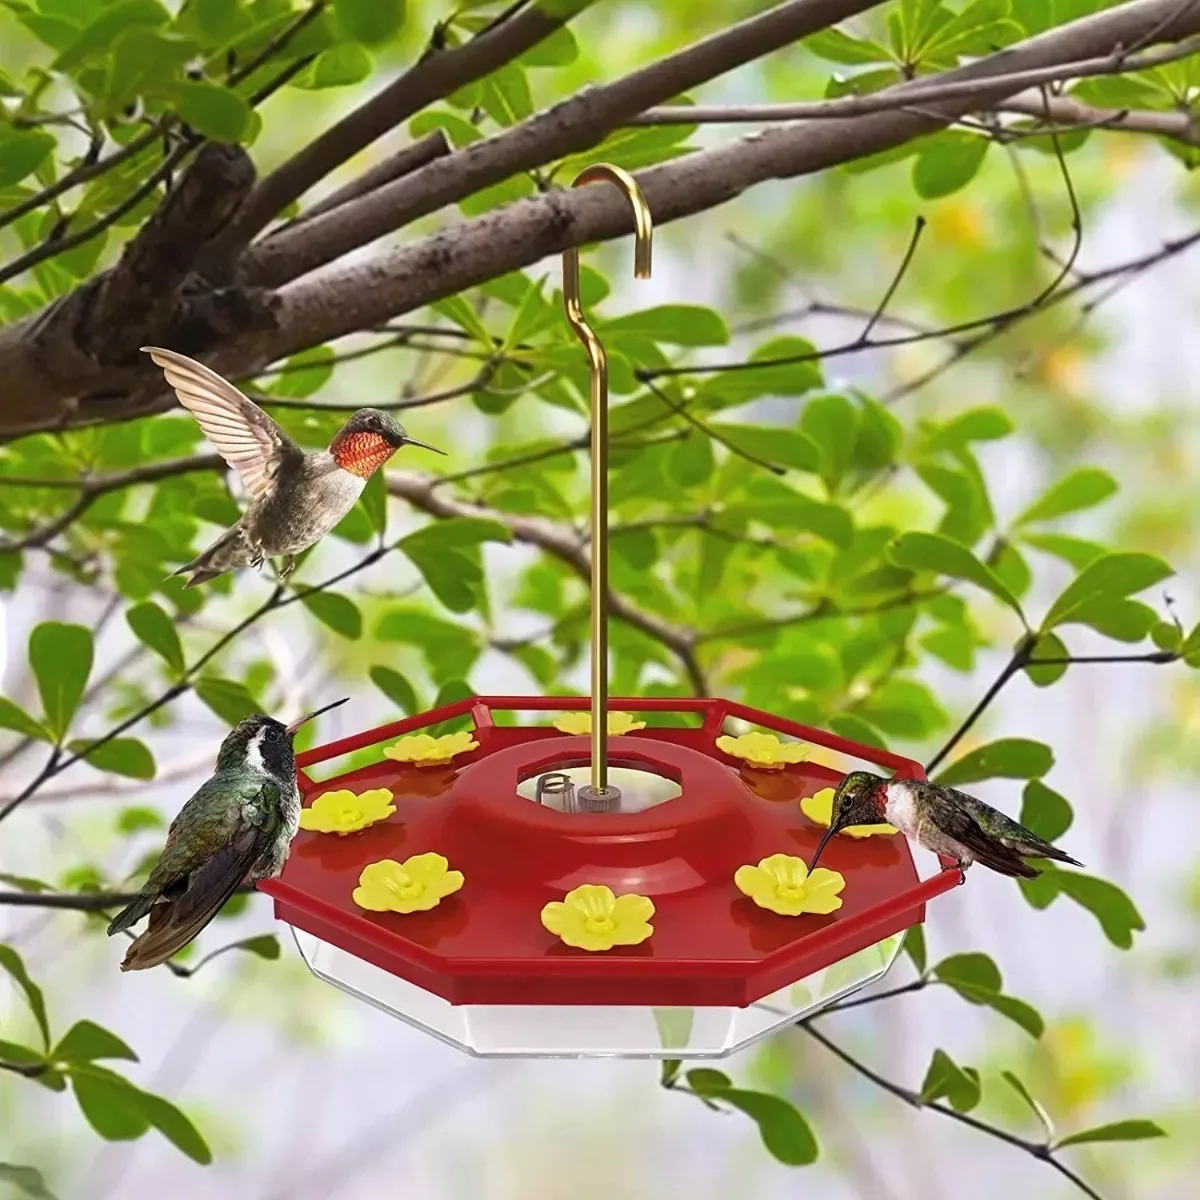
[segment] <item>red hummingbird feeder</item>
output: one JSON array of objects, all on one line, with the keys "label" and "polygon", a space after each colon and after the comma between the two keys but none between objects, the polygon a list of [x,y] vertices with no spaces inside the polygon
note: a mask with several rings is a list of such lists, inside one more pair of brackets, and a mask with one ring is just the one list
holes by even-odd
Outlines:
[{"label": "red hummingbird feeder", "polygon": [[[926,902],[962,881],[956,863],[942,858],[940,872],[921,880],[906,839],[885,825],[834,838],[810,877],[805,868],[826,829],[809,801],[844,776],[767,734],[781,752],[750,751],[726,733],[726,722],[739,720],[911,778],[925,778],[920,764],[723,698],[620,698],[613,706],[642,718],[611,730],[607,684],[607,381],[604,348],[581,314],[578,251],[564,252],[564,296],[568,319],[587,351],[591,367],[592,690],[590,697],[475,696],[304,752],[296,758],[305,814],[282,877],[261,883],[315,975],[465,1051],[479,1056],[721,1058],[878,980],[895,961],[905,930],[924,920]],[[606,179],[626,192],[636,217],[635,276],[650,276],[652,219],[639,187],[623,170],[602,163],[581,173],[575,185]],[[303,768],[397,740],[376,762],[318,783]],[[497,725],[496,712],[561,714],[555,726]],[[473,729],[440,739],[406,736],[463,716]],[[698,727],[654,726],[654,713],[699,715]]]}]

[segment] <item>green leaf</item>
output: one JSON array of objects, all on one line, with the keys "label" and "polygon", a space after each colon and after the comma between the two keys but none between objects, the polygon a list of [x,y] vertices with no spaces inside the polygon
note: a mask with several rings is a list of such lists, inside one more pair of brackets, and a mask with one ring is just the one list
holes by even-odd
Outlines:
[{"label": "green leaf", "polygon": [[78,1067],[70,1072],[77,1101],[87,1121],[103,1139],[115,1141],[136,1140],[149,1129],[149,1122],[141,1110],[136,1088],[114,1073],[86,1067]]},{"label": "green leaf", "polygon": [[67,748],[72,754],[78,754],[96,769],[132,778],[144,780],[154,779],[156,772],[156,765],[153,755],[142,741],[130,737],[118,737],[105,742],[89,752],[88,747],[93,743],[85,739],[69,742]]},{"label": "green leaf", "polygon": [[52,740],[49,731],[38,721],[13,702],[4,697],[0,697],[0,727],[39,740]]},{"label": "green leaf", "polygon": [[296,85],[315,90],[353,85],[361,82],[369,77],[374,67],[374,62],[370,54],[355,42],[345,40],[322,52],[303,75],[297,79]]},{"label": "green leaf", "polygon": [[993,407],[981,407],[964,412],[938,427],[929,438],[929,448],[935,450],[955,450],[974,442],[1000,440],[1012,434],[1015,428],[1010,417],[1001,409]]},{"label": "green leaf", "polygon": [[729,1089],[719,1094],[720,1100],[737,1108],[756,1122],[764,1146],[772,1156],[785,1165],[796,1166],[809,1165],[817,1160],[819,1153],[818,1143],[806,1119],[792,1103],[781,1097],[769,1093],[739,1089]]},{"label": "green leaf", "polygon": [[1098,505],[1116,493],[1118,489],[1116,482],[1107,472],[1093,467],[1082,467],[1072,471],[1052,486],[1014,521],[1014,527],[1052,520],[1062,516]]},{"label": "green leaf", "polygon": [[320,621],[343,637],[352,640],[360,639],[362,632],[362,615],[356,604],[343,594],[327,591],[320,591],[305,595],[302,602],[307,609]]},{"label": "green leaf", "polygon": [[58,146],[55,137],[46,131],[37,129],[13,129],[0,126],[0,187],[9,187],[19,182],[38,168]]},{"label": "green leaf", "polygon": [[251,123],[252,111],[246,101],[234,91],[205,82],[189,81],[178,85],[172,90],[178,116],[197,133],[214,141],[234,143],[242,139]]},{"label": "green leaf", "polygon": [[835,28],[829,28],[805,38],[800,44],[803,48],[824,59],[846,65],[875,64],[889,61],[890,57],[888,50],[872,41],[852,37]]},{"label": "green leaf", "polygon": [[1094,602],[1116,600],[1151,587],[1174,574],[1174,570],[1156,556],[1139,553],[1112,553],[1095,559],[1067,586],[1051,607],[1042,624],[1043,632],[1077,619],[1079,612]]},{"label": "green leaf", "polygon": [[1123,949],[1132,948],[1133,932],[1145,930],[1145,923],[1133,902],[1122,889],[1106,880],[1073,871],[1043,868],[1042,877],[1047,880],[1046,887],[1066,895],[1091,912],[1097,919],[1110,942]]},{"label": "green leaf", "polygon": [[607,345],[629,335],[680,346],[694,346],[723,345],[729,342],[729,330],[721,316],[711,309],[696,305],[668,304],[622,316],[603,323],[598,330]]},{"label": "green leaf", "polygon": [[711,427],[721,438],[743,453],[776,466],[789,467],[814,473],[820,469],[821,449],[814,440],[804,433],[775,427],[713,422]]},{"label": "green leaf", "polygon": [[89,1062],[101,1059],[120,1059],[138,1062],[137,1055],[125,1042],[110,1031],[86,1019],[77,1022],[59,1042],[50,1056],[56,1061],[71,1063]]},{"label": "green leaf", "polygon": [[186,1155],[202,1165],[212,1163],[211,1151],[191,1122],[182,1112],[163,1098],[141,1091],[121,1076],[104,1068],[88,1063],[74,1066],[69,1072],[76,1097],[85,1116],[96,1132],[109,1141],[133,1140],[141,1136],[153,1125]]},{"label": "green leaf", "polygon": [[802,413],[800,427],[819,447],[820,455],[819,473],[831,494],[835,492],[851,463],[859,427],[860,415],[856,406],[846,397],[839,395],[823,395],[809,400]]},{"label": "green leaf", "polygon": [[1026,544],[1066,562],[1077,570],[1081,570],[1108,552],[1104,546],[1087,540],[1059,534],[1037,534],[1023,533],[1021,539]]},{"label": "green leaf", "polygon": [[383,693],[407,715],[414,715],[420,708],[415,690],[407,679],[397,671],[382,665],[371,666],[369,673],[370,678]]},{"label": "green leaf", "polygon": [[142,806],[131,806],[121,812],[116,822],[116,828],[119,833],[128,835],[150,829],[159,829],[164,827],[166,823],[162,815],[157,810]]},{"label": "green leaf", "polygon": [[[1033,1038],[1040,1039],[1045,1031],[1045,1022],[1038,1010],[1026,1002],[1010,995],[989,993],[981,997],[978,1001],[1007,1017],[1022,1028]],[[969,1001],[968,989],[959,989],[961,995]]]},{"label": "green leaf", "polygon": [[92,667],[94,651],[92,633],[84,626],[51,621],[37,625],[30,634],[28,650],[29,661],[37,681],[47,725],[55,738],[60,740],[66,732],[81,700]]},{"label": "green leaf", "polygon": [[273,934],[265,934],[246,939],[234,944],[234,948],[250,953],[258,957],[268,960],[278,960],[281,955],[281,948],[277,936]]},{"label": "green leaf", "polygon": [[898,566],[915,571],[930,571],[966,581],[986,590],[1011,607],[1024,622],[1024,615],[1018,600],[1003,582],[966,547],[948,538],[937,534],[922,532],[910,532],[900,536],[889,545],[887,552],[890,560]]},{"label": "green leaf", "polygon": [[964,953],[951,956],[943,960],[933,968],[934,975],[944,983],[952,987],[966,986],[975,990],[999,992],[1003,985],[1001,973],[992,959],[984,953]]},{"label": "green leaf", "polygon": [[1072,806],[1062,795],[1045,785],[1041,780],[1033,779],[1027,783],[1023,793],[1023,802],[1019,820],[1022,825],[1046,841],[1054,842],[1070,828],[1073,818]]},{"label": "green leaf", "polygon": [[57,1200],[56,1196],[47,1188],[43,1177],[39,1171],[31,1167],[0,1162],[0,1182],[10,1184],[24,1195],[34,1200]]},{"label": "green leaf", "polygon": [[300,352],[288,358],[271,386],[271,393],[280,397],[304,399],[319,391],[332,376],[334,368],[334,351],[326,345],[318,345]]},{"label": "green leaf", "polygon": [[[1065,659],[1069,657],[1067,647],[1057,635],[1051,633],[1038,636],[1030,652],[1033,660],[1043,659]],[[1040,666],[1029,664],[1024,669],[1031,682],[1040,687],[1049,686],[1058,681],[1067,671],[1069,664],[1063,661]]]},{"label": "green leaf", "polygon": [[693,1090],[705,1096],[714,1096],[732,1089],[732,1080],[721,1071],[711,1068],[693,1068],[686,1073],[687,1083]]},{"label": "green leaf", "polygon": [[925,1104],[945,1097],[956,1112],[966,1112],[975,1107],[980,1099],[981,1091],[977,1077],[957,1065],[944,1051],[938,1049],[934,1052],[920,1091],[920,1100]]},{"label": "green leaf", "polygon": [[977,748],[954,762],[935,778],[940,785],[958,787],[964,784],[995,778],[1029,779],[1045,775],[1053,767],[1054,758],[1050,747],[1040,742],[1019,738],[1009,738],[998,740]]},{"label": "green leaf", "polygon": [[54,887],[39,880],[30,877],[0,872],[0,882],[24,892],[33,893],[55,891]]},{"label": "green leaf", "polygon": [[478,658],[481,647],[475,634],[469,629],[437,617],[415,606],[403,605],[390,609],[381,619],[375,635],[382,641],[401,643],[418,647],[422,652],[437,683],[465,676]]},{"label": "green leaf", "polygon": [[359,503],[365,511],[373,529],[382,539],[387,527],[387,492],[384,472],[376,471],[367,482],[359,499]]},{"label": "green leaf", "polygon": [[126,619],[131,629],[141,642],[164,659],[177,674],[183,674],[185,664],[182,647],[173,619],[154,601],[146,601],[127,610]]},{"label": "green leaf", "polygon": [[122,0],[122,2],[112,5],[88,24],[56,59],[52,65],[52,70],[65,73],[70,72],[89,59],[93,54],[108,51],[119,36],[136,27],[158,27],[170,21],[170,13],[156,0]]},{"label": "green leaf", "polygon": [[1130,1119],[1092,1128],[1060,1139],[1054,1145],[1055,1150],[1068,1146],[1088,1143],[1141,1140],[1167,1136],[1165,1131],[1153,1121],[1142,1119]]},{"label": "green leaf", "polygon": [[909,955],[917,972],[923,975],[925,971],[927,962],[927,954],[925,940],[922,927],[918,924],[909,928],[905,935],[902,950]]},{"label": "green leaf", "polygon": [[1132,599],[1104,599],[1084,604],[1072,615],[1071,622],[1089,626],[1109,638],[1128,643],[1137,643],[1145,639],[1158,620],[1158,613],[1148,605]]},{"label": "green leaf", "polygon": [[990,138],[972,133],[953,131],[935,135],[925,142],[913,165],[912,182],[917,194],[925,199],[940,198],[961,189],[977,174],[991,145]]},{"label": "green leaf", "polygon": [[259,704],[243,683],[215,676],[203,676],[194,684],[196,694],[207,707],[228,724],[235,725],[244,718],[261,712]]},{"label": "green leaf", "polygon": [[653,1011],[661,1046],[665,1049],[686,1049],[689,1044],[695,1020],[695,1009],[688,1007],[655,1007]]},{"label": "green leaf", "polygon": [[1040,1120],[1050,1137],[1054,1136],[1054,1127],[1046,1110],[1032,1095],[1021,1080],[1013,1072],[1005,1071],[1001,1073],[1002,1077],[1019,1096],[1023,1099],[1030,1109]]},{"label": "green leaf", "polygon": [[346,36],[367,45],[379,45],[396,36],[404,24],[406,9],[405,0],[333,0],[333,12],[337,25]]},{"label": "green leaf", "polygon": [[31,980],[18,953],[8,945],[0,944],[0,965],[13,979],[23,992],[27,1002],[41,1033],[44,1049],[49,1050],[50,1042],[49,1028],[44,996],[40,987]]}]

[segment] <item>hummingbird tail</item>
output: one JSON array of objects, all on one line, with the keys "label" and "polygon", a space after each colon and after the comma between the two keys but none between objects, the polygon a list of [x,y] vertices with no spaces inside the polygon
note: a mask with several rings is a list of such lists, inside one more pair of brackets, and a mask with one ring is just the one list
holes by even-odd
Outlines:
[{"label": "hummingbird tail", "polygon": [[189,877],[185,891],[174,901],[152,907],[147,929],[132,942],[121,965],[121,971],[148,969],[163,964],[201,933],[243,882],[266,847],[267,837],[261,830],[252,827],[243,831]]},{"label": "hummingbird tail", "polygon": [[143,918],[151,909],[158,897],[156,893],[143,893],[126,907],[108,926],[107,933],[110,937],[125,930]]}]

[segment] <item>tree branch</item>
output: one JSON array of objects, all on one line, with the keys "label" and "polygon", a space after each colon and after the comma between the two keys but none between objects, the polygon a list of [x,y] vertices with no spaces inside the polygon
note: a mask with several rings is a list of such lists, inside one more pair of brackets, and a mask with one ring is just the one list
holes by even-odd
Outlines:
[{"label": "tree branch", "polygon": [[73,523],[102,495],[137,485],[195,472],[227,469],[224,461],[219,454],[204,454],[152,463],[115,474],[76,481],[58,479],[4,478],[0,483],[12,486],[47,487],[77,487],[80,494],[72,504],[51,520],[18,539],[0,541],[0,554],[43,546]]},{"label": "tree branch", "polygon": [[[415,508],[439,519],[467,517],[496,521],[508,528],[515,540],[535,546],[568,566],[585,581],[590,580],[590,558],[584,543],[573,530],[541,518],[521,516],[499,512],[451,498],[437,491],[438,479],[409,472],[388,472],[386,479],[388,492],[405,500]],[[638,608],[611,588],[608,599],[608,613],[639,630],[663,645],[678,659],[695,694],[701,696],[708,694],[707,681],[695,655],[695,634]]]},{"label": "tree branch", "polygon": [[[633,219],[623,197],[611,189],[588,188],[550,193],[506,206],[463,225],[441,231],[409,247],[298,281],[280,292],[279,329],[264,351],[275,357],[377,323],[568,248],[627,234]],[[841,121],[777,126],[718,149],[697,152],[641,172],[636,176],[659,225],[726,203],[756,183],[808,174],[886,150],[948,124],[972,108],[998,103],[1019,89],[1017,84],[997,85],[991,79],[1101,53],[1110,55],[1177,10],[1177,0],[1135,0],[1046,33],[1009,50],[947,73],[944,82],[976,80],[971,98],[944,101],[917,114],[904,111],[876,113]],[[396,195],[389,195],[389,227],[450,199],[464,186],[468,190],[527,165],[518,143],[504,169],[478,180],[477,171],[500,138],[468,148],[477,156],[451,155],[396,185],[419,192],[413,210],[396,210]],[[386,188],[349,208],[340,227],[338,253],[347,249],[360,207],[388,193]],[[1200,10],[1173,19],[1167,31],[1180,37],[1200,32]],[[455,186],[429,193],[430,172],[458,177]],[[305,231],[315,238],[321,218]],[[516,137],[524,125],[499,137]],[[371,237],[387,231],[372,226]]]},{"label": "tree branch", "polygon": [[1015,1147],[1050,1165],[1092,1200],[1105,1200],[1100,1194],[1057,1158],[1047,1144],[1026,1139],[937,1101],[923,1101],[918,1093],[887,1079],[854,1057],[808,1022],[802,1022],[798,1026],[855,1071],[912,1108],[933,1111]]},{"label": "tree branch", "polygon": [[[74,911],[86,913],[99,913],[125,906],[138,898],[140,892],[89,892],[73,893],[6,891],[0,893],[0,906],[41,908]],[[257,889],[249,885],[237,889],[240,893],[255,894]]]},{"label": "tree branch", "polygon": [[881,0],[788,0],[609,84],[585,90],[507,130],[472,145],[404,179],[381,188],[335,213],[306,223],[303,229],[272,236],[250,250],[244,265],[250,281],[275,287],[483,188],[593,146],[647,108],[877,5]]},{"label": "tree branch", "polygon": [[593,1],[571,0],[556,6],[553,17],[536,4],[454,49],[428,52],[419,62],[372,99],[333,125],[261,181],[246,203],[226,238],[222,238],[222,252],[232,255],[250,242],[275,216],[348,159],[429,104],[494,71],[539,43]]}]

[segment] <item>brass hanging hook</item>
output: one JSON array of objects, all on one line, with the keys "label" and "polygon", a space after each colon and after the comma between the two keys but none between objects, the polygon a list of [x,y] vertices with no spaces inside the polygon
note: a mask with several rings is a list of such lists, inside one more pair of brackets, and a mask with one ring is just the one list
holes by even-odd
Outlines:
[{"label": "brass hanging hook", "polygon": [[[608,799],[607,764],[608,658],[607,626],[608,604],[608,390],[606,350],[583,314],[580,293],[580,265],[578,249],[572,246],[563,252],[563,295],[567,319],[587,352],[590,369],[591,468],[591,746],[590,789],[597,801]],[[614,184],[624,193],[633,210],[635,222],[634,277],[640,279],[650,278],[652,257],[652,217],[643,193],[634,179],[625,170],[609,164],[596,164],[585,169],[573,182],[573,188],[601,180]]]}]

